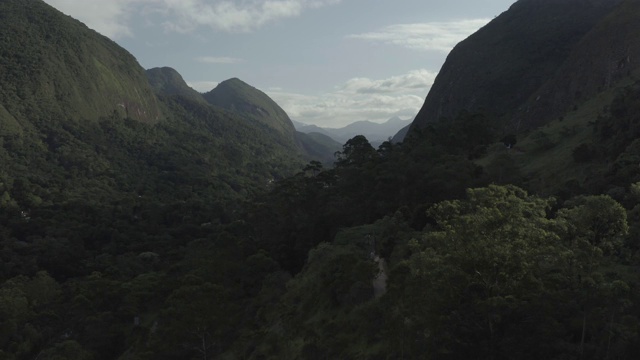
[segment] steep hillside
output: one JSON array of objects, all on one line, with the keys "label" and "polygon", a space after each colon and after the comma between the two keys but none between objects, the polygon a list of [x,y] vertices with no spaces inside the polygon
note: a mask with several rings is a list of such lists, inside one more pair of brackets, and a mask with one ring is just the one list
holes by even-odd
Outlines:
[{"label": "steep hillside", "polygon": [[100,116],[106,116],[116,111],[124,116],[150,123],[156,122],[162,117],[157,101],[143,71],[132,55],[107,38],[89,29],[81,23],[72,19],[39,0],[5,0],[0,3],[0,101],[5,110],[0,110],[1,120],[11,122],[15,132],[28,127],[37,119],[59,116],[76,119],[88,119],[95,120]]},{"label": "steep hillside", "polygon": [[411,124],[407,125],[398,131],[392,138],[392,142],[394,143],[398,143],[404,141],[405,138],[409,131]]},{"label": "steep hillside", "polygon": [[320,133],[308,133],[296,132],[296,138],[300,148],[301,148],[310,160],[316,160],[328,165],[332,166],[335,160],[334,154],[338,151],[342,149],[342,143],[337,142],[327,135]]},{"label": "steep hillside", "polygon": [[240,114],[254,119],[267,126],[276,130],[283,135],[293,140],[295,130],[291,121],[285,111],[263,92],[255,88],[236,78],[233,78],[222,82],[215,88],[209,92],[202,94],[206,101],[213,105],[221,107],[234,113]]},{"label": "steep hillside", "polygon": [[[303,160],[292,139],[254,119],[245,120],[244,116],[210,105],[196,92],[188,88],[178,73],[169,68],[153,69],[146,73],[130,54],[113,42],[39,0],[17,1],[0,1],[0,180],[0,195],[6,192],[7,201],[26,209],[84,199],[90,193],[93,200],[126,198],[134,192],[153,193],[156,201],[172,203],[175,195],[185,190],[181,198],[208,198],[212,201],[234,201],[266,186],[269,181],[289,175],[302,167]],[[15,181],[23,185],[15,188]]]},{"label": "steep hillside", "polygon": [[316,125],[310,124],[301,123],[296,121],[292,121],[296,130],[300,132],[308,134],[311,133],[318,133],[322,134],[326,136],[333,137],[328,128],[323,128]]},{"label": "steep hillside", "polygon": [[621,0],[567,0],[563,1],[549,0],[519,0],[509,9],[455,47],[448,56],[411,128],[423,128],[427,123],[437,121],[442,118],[453,118],[464,110],[475,112],[479,111],[498,116],[508,115],[519,109],[542,85],[557,74],[560,67],[572,53],[576,46],[595,25],[607,16]]},{"label": "steep hillside", "polygon": [[188,86],[180,74],[175,69],[168,67],[164,67],[160,68],[154,68],[145,71],[150,84],[158,94],[168,96],[178,95],[191,100],[205,103],[206,102],[200,93]]},{"label": "steep hillside", "polygon": [[527,103],[517,112],[512,120],[515,129],[522,130],[530,128],[560,116],[565,112],[603,91],[616,87],[620,81],[639,75],[640,65],[640,58],[636,55],[640,53],[640,22],[637,17],[640,12],[640,0],[626,0],[593,28],[577,45],[553,77],[532,95]]}]

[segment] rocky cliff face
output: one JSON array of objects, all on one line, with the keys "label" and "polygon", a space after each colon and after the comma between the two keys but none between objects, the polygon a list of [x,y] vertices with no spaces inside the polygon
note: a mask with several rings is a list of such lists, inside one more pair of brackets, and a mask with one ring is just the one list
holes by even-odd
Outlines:
[{"label": "rocky cliff face", "polygon": [[620,82],[631,79],[640,70],[640,21],[637,17],[640,13],[640,0],[627,0],[622,3],[583,37],[552,78],[531,95],[529,100],[511,119],[511,126],[517,130],[530,128],[562,115],[563,113],[598,93],[617,86]]},{"label": "rocky cliff face", "polygon": [[537,91],[551,79],[555,77],[583,39],[599,23],[608,16],[622,0],[520,0],[505,12],[455,47],[450,53],[411,128],[421,128],[432,122],[454,117],[462,111],[483,112],[506,120],[519,111]]}]

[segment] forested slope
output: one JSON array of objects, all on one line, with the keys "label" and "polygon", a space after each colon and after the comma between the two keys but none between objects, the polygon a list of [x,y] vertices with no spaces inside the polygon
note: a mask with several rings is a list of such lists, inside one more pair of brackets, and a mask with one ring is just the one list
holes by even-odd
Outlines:
[{"label": "forested slope", "polygon": [[0,21],[2,28],[0,35],[0,102],[7,111],[0,112],[2,118],[15,119],[20,126],[10,130],[30,129],[30,124],[40,121],[45,122],[50,118],[61,117],[68,119],[96,120],[102,116],[108,116],[115,111],[122,115],[148,123],[156,123],[162,116],[157,101],[142,69],[133,56],[110,40],[38,0],[5,0],[0,3]]},{"label": "forested slope", "polygon": [[[207,104],[194,95],[172,71],[166,69],[139,83],[157,92],[150,99],[162,116],[151,122],[125,112],[66,108],[74,103],[66,98],[39,106],[30,84],[4,77],[0,115],[0,359],[405,359],[635,359],[640,349],[640,250],[639,87],[631,76],[626,83],[590,98],[542,128],[501,139],[502,119],[489,113],[466,112],[411,132],[402,143],[386,142],[376,149],[361,135],[344,143],[330,168],[315,160],[303,166],[285,121],[271,123],[272,106],[237,79],[231,82],[241,103]],[[0,2],[4,12],[24,15],[27,4],[97,45],[106,40],[36,0]],[[14,61],[28,46],[1,49],[0,67],[24,77]],[[388,264],[386,292],[375,297],[374,281],[380,270],[376,258]],[[132,82],[145,73],[133,62],[130,67],[107,67]],[[81,74],[94,65],[79,62],[80,69],[59,68]],[[11,18],[29,24],[24,17],[6,17],[0,27],[13,26]],[[77,49],[61,47],[56,50],[72,56]],[[71,88],[81,86],[65,76]]]}]

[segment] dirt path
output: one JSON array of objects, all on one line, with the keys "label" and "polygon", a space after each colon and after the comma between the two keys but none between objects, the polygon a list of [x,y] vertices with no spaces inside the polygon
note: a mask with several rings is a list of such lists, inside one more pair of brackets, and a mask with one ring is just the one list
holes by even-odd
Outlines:
[{"label": "dirt path", "polygon": [[376,299],[381,296],[386,292],[387,280],[388,279],[387,270],[385,259],[382,259],[375,255],[374,261],[378,264],[379,271],[377,276],[373,280],[374,295]]}]

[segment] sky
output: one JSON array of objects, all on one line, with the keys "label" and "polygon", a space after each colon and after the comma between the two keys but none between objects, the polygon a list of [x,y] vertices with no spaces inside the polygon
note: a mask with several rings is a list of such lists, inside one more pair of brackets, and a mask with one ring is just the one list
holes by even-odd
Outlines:
[{"label": "sky", "polygon": [[364,120],[383,122],[395,116],[407,119],[416,115],[448,53],[455,45],[507,9],[516,0],[183,0],[44,0],[49,4],[113,40],[133,54],[145,69],[168,66],[177,70],[191,87],[201,92],[209,91],[222,81],[236,77],[265,92],[281,106],[294,121],[326,127],[341,127],[353,122]]}]

